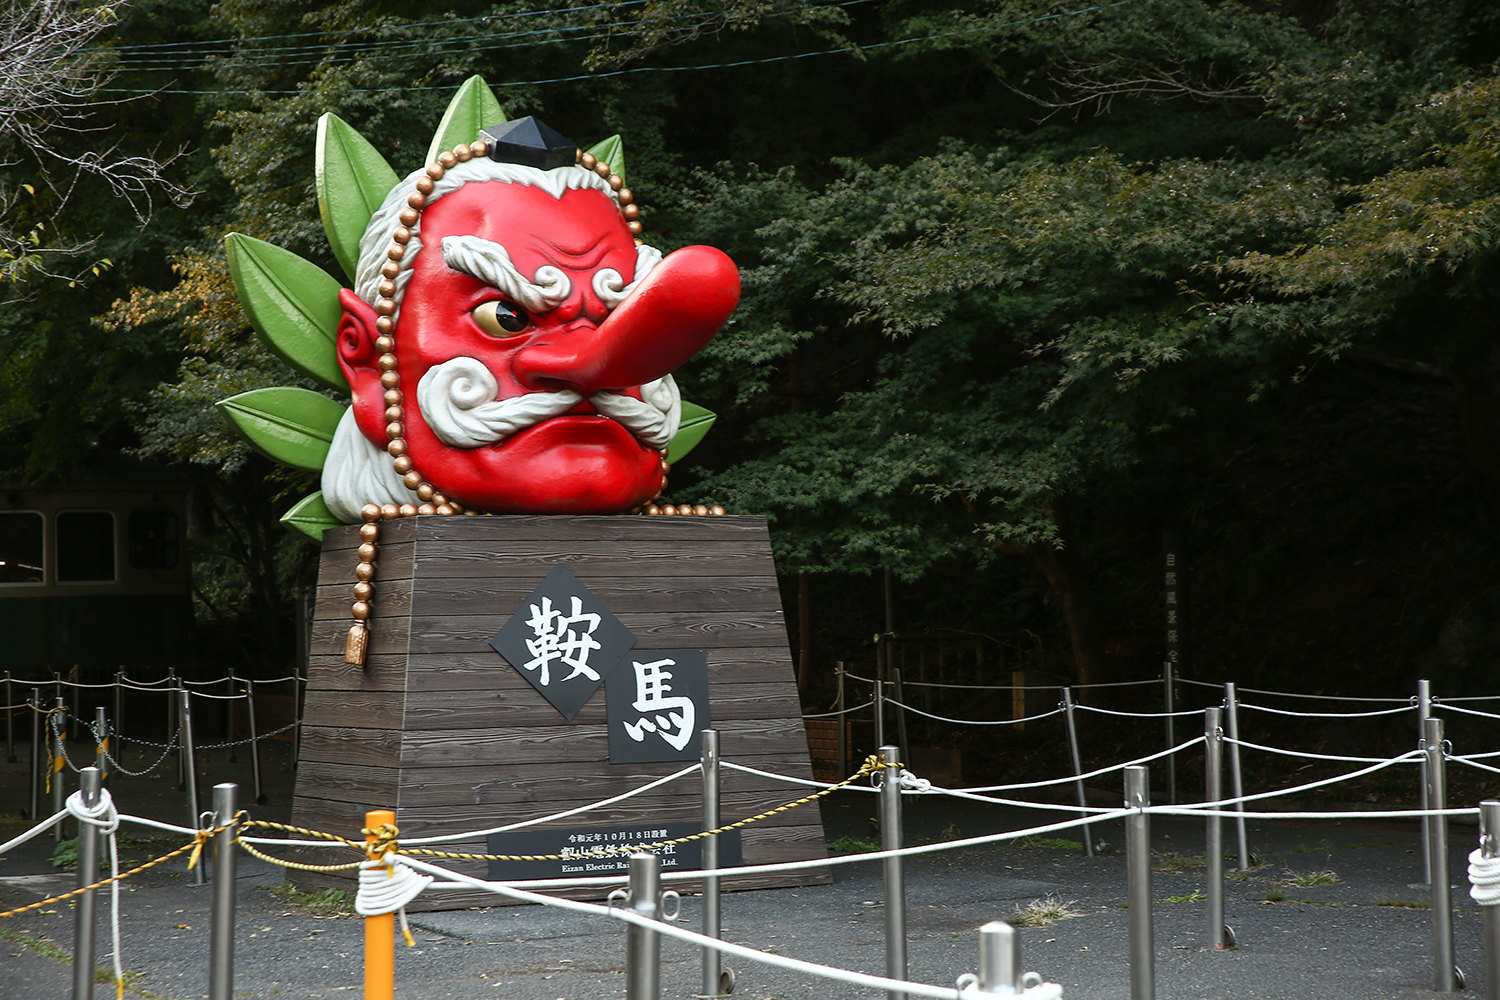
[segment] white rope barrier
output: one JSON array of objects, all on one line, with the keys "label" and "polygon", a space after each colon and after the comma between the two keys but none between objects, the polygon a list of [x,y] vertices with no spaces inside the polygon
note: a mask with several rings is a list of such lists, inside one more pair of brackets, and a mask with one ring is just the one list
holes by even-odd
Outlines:
[{"label": "white rope barrier", "polygon": [[[824,782],[775,773],[736,763],[725,759],[720,759],[720,767],[735,770],[762,777],[770,778],[787,783],[822,789],[832,788],[836,783]],[[844,790],[871,792],[878,791],[874,786],[852,784],[844,786]]]},{"label": "white rope barrier", "polygon": [[[692,880],[714,875],[739,877],[783,873],[807,869],[859,863],[963,849],[1047,834],[1120,818],[1134,811],[1129,809],[1117,808],[1094,816],[1075,817],[1062,821],[1024,829],[892,850],[868,852],[762,865],[727,867],[710,870],[663,871],[660,875],[662,882]],[[622,874],[577,878],[509,881],[503,884],[531,888],[557,888],[617,885],[624,879]]]},{"label": "white rope barrier", "polygon": [[1325,713],[1291,710],[1284,710],[1240,701],[1236,703],[1238,708],[1248,709],[1285,716],[1324,718],[1330,719],[1371,717],[1398,714],[1413,711],[1416,706],[1406,705],[1393,708],[1374,710],[1366,712],[1338,713]]},{"label": "white rope barrier", "polygon": [[1500,714],[1481,711],[1450,704],[1445,700],[1441,702],[1436,699],[1432,699],[1432,709],[1438,709],[1491,719],[1500,719]]},{"label": "white rope barrier", "polygon": [[[1221,738],[1225,744],[1233,744],[1270,753],[1307,759],[1359,763],[1368,763],[1381,762],[1388,759],[1383,758],[1320,754],[1302,751],[1297,751],[1267,746],[1225,736]],[[1402,757],[1397,759],[1406,759],[1406,754]]]},{"label": "white rope barrier", "polygon": [[133,815],[123,814],[120,817],[121,822],[126,822],[192,837],[196,837],[200,830],[180,826]]},{"label": "white rope barrier", "polygon": [[1450,756],[1448,759],[1465,764],[1472,767],[1492,773],[1500,774],[1500,768],[1479,762],[1470,758],[1458,756]]},{"label": "white rope barrier", "polygon": [[1112,710],[1081,704],[1074,704],[1076,710],[1093,712],[1108,715],[1133,718],[1157,718],[1195,716],[1199,716],[1203,714],[1201,709],[1194,709],[1170,712],[1141,712]]},{"label": "white rope barrier", "polygon": [[187,691],[191,696],[223,701],[232,700],[236,700],[249,697],[249,691],[244,691],[233,694],[216,694],[204,691]]},{"label": "white rope barrier", "polygon": [[1113,811],[1104,807],[1091,807],[1075,805],[1066,805],[1055,803],[1039,803],[1026,800],[1010,799],[972,793],[966,791],[936,788],[925,789],[925,794],[937,794],[987,804],[1039,810],[1098,813]]},{"label": "white rope barrier", "polygon": [[1064,710],[1060,708],[1034,715],[1016,719],[983,721],[952,719],[929,713],[891,698],[886,702],[918,715],[935,720],[953,724],[981,726],[1006,725],[1015,725],[1047,718],[1061,713]]},{"label": "white rope barrier", "polygon": [[[516,888],[511,884],[474,878],[400,854],[400,862],[428,874],[446,879],[448,885],[483,890],[526,902],[532,902],[596,916],[608,917],[634,924],[700,947],[712,948],[723,954],[858,986],[944,1000],[959,1000],[962,996],[957,987],[940,987],[870,975],[799,960],[731,943],[635,913],[628,909],[563,899]],[[435,883],[436,888],[446,884]]]},{"label": "white rope barrier", "polygon": [[[408,846],[427,845],[477,839],[491,834],[507,832],[569,817],[593,810],[605,808],[637,796],[701,770],[701,764],[695,763],[670,775],[664,776],[637,788],[606,799],[593,802],[564,811],[511,824],[476,831],[417,838],[402,837],[400,842]],[[333,846],[330,842],[274,838],[242,837],[248,843],[270,846],[324,847]]]},{"label": "white rope barrier", "polygon": [[809,714],[805,714],[801,717],[805,720],[826,718],[859,711],[865,708],[873,706],[874,702],[873,699],[859,705],[823,713]]},{"label": "white rope barrier", "polygon": [[1009,791],[1063,784],[1090,779],[1129,767],[1144,764],[1173,755],[1203,742],[1206,738],[1200,735],[1176,746],[1134,760],[1107,766],[1079,775],[1041,781],[974,787],[961,790],[973,793],[984,793],[996,791]]},{"label": "white rope barrier", "polygon": [[[1157,752],[1134,760],[1107,766],[1088,773],[1038,781],[974,787],[955,790],[978,794],[999,791],[1010,791],[1066,784],[1089,779],[1121,770],[1126,767],[1148,763],[1180,752],[1205,741],[1203,736],[1198,736],[1175,747]],[[826,789],[831,788],[834,783],[822,782],[769,772],[726,760],[720,761],[722,767],[798,785]],[[878,788],[865,785],[846,785],[843,790],[877,792]]]},{"label": "white rope barrier", "polygon": [[1144,811],[1163,815],[1238,818],[1273,820],[1337,820],[1366,819],[1412,819],[1439,816],[1477,818],[1480,813],[1478,807],[1435,810],[1344,811],[1300,812],[1244,812],[1229,810],[1197,809],[1185,806],[1151,806]]},{"label": "white rope barrier", "polygon": [[507,832],[532,826],[552,820],[566,818],[586,812],[611,806],[675,781],[694,773],[701,772],[701,763],[694,763],[678,771],[618,795],[548,816],[496,827],[468,834],[446,835],[421,838],[406,838],[402,842],[413,845],[451,842],[463,839],[487,836],[494,833]]},{"label": "white rope barrier", "polygon": [[[1310,694],[1238,687],[1237,692],[1293,698],[1340,701],[1349,701],[1373,703],[1393,703],[1412,704],[1412,697],[1400,698]],[[1222,684],[1179,677],[1175,679],[1179,683],[1218,689],[1222,689]]]},{"label": "white rope barrier", "polygon": [[56,822],[69,814],[69,810],[65,809],[56,813],[47,819],[37,824],[13,840],[0,844],[0,855],[4,855],[11,850],[25,843],[51,828]]},{"label": "white rope barrier", "polygon": [[[941,684],[930,682],[909,681],[903,680],[903,686],[908,684],[916,686],[941,687],[966,690],[979,690],[1012,691],[1021,690],[1056,691],[1065,685],[979,685]],[[845,671],[844,678],[871,684],[877,683],[875,679],[865,677]]]}]

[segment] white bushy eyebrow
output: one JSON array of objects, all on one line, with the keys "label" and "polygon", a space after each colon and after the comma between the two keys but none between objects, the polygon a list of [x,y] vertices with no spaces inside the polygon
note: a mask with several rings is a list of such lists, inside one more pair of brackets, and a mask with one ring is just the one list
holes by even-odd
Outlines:
[{"label": "white bushy eyebrow", "polygon": [[467,274],[494,287],[516,304],[530,311],[542,311],[558,307],[567,299],[571,291],[571,283],[564,271],[549,265],[541,266],[530,280],[517,270],[504,246],[496,242],[470,235],[446,236],[440,242],[445,264],[451,269]]}]

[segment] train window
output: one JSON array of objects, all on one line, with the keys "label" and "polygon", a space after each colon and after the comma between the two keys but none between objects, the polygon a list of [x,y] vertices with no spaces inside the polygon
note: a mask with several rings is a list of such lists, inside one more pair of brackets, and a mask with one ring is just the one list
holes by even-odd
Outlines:
[{"label": "train window", "polygon": [[178,516],[169,511],[136,511],[130,515],[128,529],[128,548],[131,567],[142,569],[171,569],[177,566],[180,558]]},{"label": "train window", "polygon": [[63,511],[56,514],[57,556],[57,579],[59,583],[98,583],[115,581],[115,528],[113,515],[107,511]]},{"label": "train window", "polygon": [[39,585],[43,583],[44,537],[44,519],[41,513],[33,511],[2,511],[0,515],[0,586]]}]

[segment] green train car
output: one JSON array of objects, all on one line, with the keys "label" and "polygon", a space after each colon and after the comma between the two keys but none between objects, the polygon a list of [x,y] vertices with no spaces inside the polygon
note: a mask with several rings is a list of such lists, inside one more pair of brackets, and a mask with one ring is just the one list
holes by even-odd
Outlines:
[{"label": "green train car", "polygon": [[35,679],[80,667],[80,677],[120,669],[182,665],[189,659],[193,623],[187,543],[188,491],[184,486],[161,482],[100,482],[21,489],[0,488],[0,668],[19,678]]}]

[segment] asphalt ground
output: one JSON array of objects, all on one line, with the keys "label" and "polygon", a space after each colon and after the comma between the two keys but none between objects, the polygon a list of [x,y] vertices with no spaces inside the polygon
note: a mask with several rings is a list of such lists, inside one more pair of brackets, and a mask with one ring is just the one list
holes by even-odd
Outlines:
[{"label": "asphalt ground", "polygon": [[[1415,998],[1433,993],[1432,929],[1416,823],[1403,821],[1249,822],[1249,842],[1260,864],[1226,879],[1226,916],[1240,947],[1225,952],[1207,948],[1202,821],[1153,817],[1155,996],[1162,998]],[[977,967],[977,927],[1040,901],[1061,904],[1072,917],[1022,930],[1023,964],[1064,987],[1065,997],[1111,1000],[1130,997],[1123,827],[1118,822],[1095,825],[1096,857],[1053,840],[925,855],[905,860],[908,954],[912,980],[944,986]],[[617,921],[538,906],[502,906],[412,915],[415,948],[396,947],[396,996],[405,1000],[595,1000],[625,993],[625,928]],[[282,870],[242,854],[238,862],[235,997],[358,997],[362,988],[363,920],[310,910],[271,891],[283,881]],[[721,904],[724,938],[754,948],[875,975],[885,973],[881,864],[862,862],[835,868],[832,885],[726,894]],[[180,858],[127,880],[121,895],[122,951],[132,996],[186,1000],[207,996],[210,887],[198,884]],[[64,902],[0,920],[0,999],[53,1000],[70,995],[73,910]],[[1060,812],[1020,810],[926,797],[908,802],[903,821],[908,845],[1024,828],[1063,818]],[[1467,897],[1464,859],[1477,840],[1475,827],[1454,825],[1450,837],[1456,955],[1473,994],[1483,995],[1482,914]],[[51,867],[52,841],[45,838],[0,858],[0,911],[74,887],[76,874]],[[869,997],[878,992],[730,958],[737,980],[734,996],[768,1000]],[[170,761],[150,777],[116,780],[111,791],[121,811],[185,824],[189,812]],[[874,839],[875,796],[844,791],[821,805],[828,838]],[[250,807],[259,818],[286,820],[290,809],[290,744],[271,741],[263,762],[267,805]],[[662,996],[687,997],[700,992],[700,952],[690,944],[662,940]],[[0,841],[28,826],[18,815],[29,803],[24,747],[20,763],[0,763]],[[250,799],[249,754],[231,765],[222,749],[202,755],[202,799],[215,780],[237,781]],[[172,836],[125,847],[129,859],[151,858],[181,844]],[[110,950],[108,897],[101,893],[97,959],[106,966]],[[682,925],[699,929],[701,898],[683,899]],[[1235,846],[1233,826],[1225,824],[1225,846]],[[100,984],[97,996],[113,996],[113,985]]]}]

